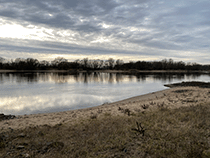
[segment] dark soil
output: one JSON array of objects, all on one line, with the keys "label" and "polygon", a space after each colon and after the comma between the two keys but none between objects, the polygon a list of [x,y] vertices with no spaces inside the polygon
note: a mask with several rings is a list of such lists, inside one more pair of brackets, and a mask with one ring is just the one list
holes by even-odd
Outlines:
[{"label": "dark soil", "polygon": [[7,120],[16,118],[16,116],[14,115],[8,115],[0,114],[0,121],[5,120]]},{"label": "dark soil", "polygon": [[172,88],[175,87],[189,87],[190,86],[195,87],[206,88],[210,88],[210,82],[203,82],[193,81],[191,82],[183,82],[179,83],[169,84],[164,85],[164,86]]}]

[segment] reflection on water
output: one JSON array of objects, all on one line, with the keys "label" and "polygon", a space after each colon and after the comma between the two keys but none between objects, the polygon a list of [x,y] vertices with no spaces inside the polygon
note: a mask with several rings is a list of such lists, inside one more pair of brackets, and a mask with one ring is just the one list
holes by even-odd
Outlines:
[{"label": "reflection on water", "polygon": [[0,113],[11,114],[30,114],[48,112],[52,112],[83,108],[104,104],[104,102],[112,102],[143,94],[160,90],[167,89],[162,84],[184,81],[191,81],[195,80],[200,81],[205,81],[210,79],[209,75],[191,74],[164,74],[160,73],[150,74],[146,74],[128,75],[120,73],[80,73],[76,74],[62,73],[0,73]]},{"label": "reflection on water", "polygon": [[94,72],[90,73],[84,73],[72,74],[74,75],[67,73],[0,73],[0,84],[2,84],[6,82],[29,83],[44,82],[65,83],[73,83],[77,82],[84,83],[92,83],[90,82],[99,83],[118,83],[128,81],[135,81],[140,82],[145,81],[148,77],[152,77],[155,80],[160,80],[166,82],[170,82],[174,80],[174,79],[181,80],[186,78],[193,79],[199,78],[199,77],[204,75],[198,74],[183,74],[185,73],[173,74],[157,73],[150,75],[152,74],[145,74],[145,73],[133,75],[127,75],[120,73],[105,73]]}]

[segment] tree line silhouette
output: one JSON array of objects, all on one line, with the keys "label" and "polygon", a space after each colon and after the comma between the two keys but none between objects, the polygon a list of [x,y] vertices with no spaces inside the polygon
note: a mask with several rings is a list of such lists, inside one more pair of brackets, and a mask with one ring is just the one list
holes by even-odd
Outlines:
[{"label": "tree line silhouette", "polygon": [[95,60],[91,60],[87,58],[80,60],[79,59],[72,62],[70,62],[66,59],[62,57],[59,57],[55,58],[52,62],[44,60],[40,61],[36,59],[32,58],[26,58],[28,59],[21,58],[17,58],[14,60],[8,60],[4,58],[0,57],[0,69],[19,70],[50,70],[54,69],[59,70],[72,70],[70,69],[77,70],[129,70],[133,69],[138,70],[210,70],[210,65],[203,65],[195,63],[186,63],[182,61],[175,62],[173,59],[164,59],[160,61],[137,61],[135,62],[131,61],[126,63],[124,63],[124,61],[119,59],[115,60],[112,58],[107,59],[109,60],[101,60],[99,59]]}]

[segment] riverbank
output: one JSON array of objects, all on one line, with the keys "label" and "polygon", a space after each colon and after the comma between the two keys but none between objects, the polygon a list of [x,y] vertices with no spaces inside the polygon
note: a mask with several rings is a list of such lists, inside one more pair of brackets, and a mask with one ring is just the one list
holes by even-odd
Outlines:
[{"label": "riverbank", "polygon": [[45,157],[131,157],[148,157],[188,157],[199,157],[201,154],[208,157],[210,146],[208,142],[210,133],[209,127],[210,125],[210,110],[209,106],[210,100],[210,88],[188,87],[175,87],[169,89],[131,98],[117,102],[103,105],[91,108],[54,113],[17,116],[13,119],[0,121],[1,132],[0,137],[0,150],[2,150],[2,156],[8,155],[8,157],[20,155],[24,156]]},{"label": "riverbank", "polygon": [[73,124],[79,119],[84,119],[92,117],[99,117],[107,113],[114,116],[118,116],[124,115],[125,112],[129,110],[131,115],[139,112],[158,110],[157,109],[162,107],[169,108],[177,108],[185,106],[192,106],[197,104],[201,104],[210,102],[210,88],[188,87],[177,87],[160,91],[139,96],[134,97],[120,101],[112,103],[106,103],[100,106],[92,107],[93,108],[80,109],[69,111],[50,113],[37,114],[16,116],[16,118],[2,121],[0,123],[1,130],[5,130],[9,128],[16,129],[24,128],[32,126],[36,126],[48,124],[53,126],[54,125],[62,123],[69,123]]}]

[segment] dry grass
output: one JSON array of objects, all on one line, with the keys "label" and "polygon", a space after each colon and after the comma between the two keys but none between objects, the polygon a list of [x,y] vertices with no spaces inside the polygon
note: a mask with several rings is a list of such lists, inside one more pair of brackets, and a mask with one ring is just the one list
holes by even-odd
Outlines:
[{"label": "dry grass", "polygon": [[[100,117],[93,116],[87,120],[80,120],[76,125],[60,124],[51,127],[47,125],[24,129],[25,130],[9,130],[6,132],[0,134],[0,157],[37,157],[41,158],[48,157],[98,157],[172,157],[210,157],[210,106],[207,104],[188,107],[184,107],[177,109],[169,109],[162,107],[156,111],[143,113],[139,112],[136,113],[132,112],[131,115],[117,116],[111,116],[111,114],[107,113]],[[141,129],[138,130],[137,123],[141,125]],[[144,130],[144,135],[139,131]]]}]

